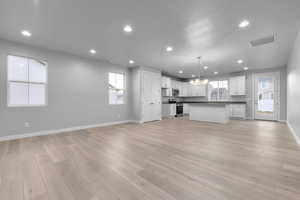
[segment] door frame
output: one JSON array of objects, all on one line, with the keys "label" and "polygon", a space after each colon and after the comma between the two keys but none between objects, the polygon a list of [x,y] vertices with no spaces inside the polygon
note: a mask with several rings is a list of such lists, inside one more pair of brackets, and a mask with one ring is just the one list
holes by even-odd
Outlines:
[{"label": "door frame", "polygon": [[[274,74],[275,75],[275,79],[278,86],[278,91],[277,98],[278,102],[276,106],[276,115],[274,120],[269,120],[272,121],[280,121],[280,115],[281,105],[281,101],[280,97],[281,91],[280,89],[281,83],[280,77],[281,73],[280,71],[272,71],[268,72],[263,72],[253,73],[252,80],[252,119],[255,120],[256,120],[255,115],[256,110],[255,107],[255,95],[256,90],[255,85],[256,77],[260,75]],[[259,120],[261,119],[256,119]]]}]

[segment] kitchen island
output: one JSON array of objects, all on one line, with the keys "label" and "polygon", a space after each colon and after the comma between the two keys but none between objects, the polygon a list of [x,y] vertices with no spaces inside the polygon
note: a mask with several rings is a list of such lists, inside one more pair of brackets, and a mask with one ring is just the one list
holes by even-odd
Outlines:
[{"label": "kitchen island", "polygon": [[193,101],[189,102],[185,102],[183,103],[189,104],[189,118],[190,120],[199,121],[222,123],[224,124],[228,122],[230,117],[230,104],[246,104],[246,102],[240,101],[197,101],[191,102]]}]

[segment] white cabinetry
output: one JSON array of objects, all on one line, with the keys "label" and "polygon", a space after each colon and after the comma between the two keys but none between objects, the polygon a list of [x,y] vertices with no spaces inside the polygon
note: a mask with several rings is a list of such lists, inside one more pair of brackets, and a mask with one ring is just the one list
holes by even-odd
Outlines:
[{"label": "white cabinetry", "polygon": [[179,91],[179,96],[184,96],[182,95],[183,89],[183,82],[177,81],[177,88]]},{"label": "white cabinetry", "polygon": [[184,97],[188,96],[188,91],[189,83],[185,82],[183,82],[182,85],[182,90],[180,92],[180,96]]},{"label": "white cabinetry", "polygon": [[189,114],[189,104],[183,104],[183,114]]},{"label": "white cabinetry", "polygon": [[183,82],[175,80],[170,79],[172,78],[162,76],[162,79],[161,84],[162,82],[161,86],[163,89],[163,96],[172,96],[172,89],[180,90],[179,91],[179,97],[205,97],[206,95],[206,93],[207,85],[200,85],[198,86],[192,85],[188,82]]},{"label": "white cabinetry", "polygon": [[161,87],[164,88],[171,88],[171,78],[163,76],[162,79],[161,84],[162,82]]},{"label": "white cabinetry", "polygon": [[246,94],[245,89],[246,81],[246,77],[244,76],[238,76],[234,77],[231,77],[230,80],[229,84],[230,88],[230,94],[231,96],[240,95],[244,95]]},{"label": "white cabinetry", "polygon": [[198,86],[198,94],[197,92],[198,96],[206,96],[206,87],[207,89],[206,85],[207,87],[206,83],[205,85],[202,85]]},{"label": "white cabinetry", "polygon": [[162,88],[161,92],[162,90],[162,96],[165,97],[171,97],[172,95],[172,89],[170,88]]},{"label": "white cabinetry", "polygon": [[206,96],[206,85],[190,85],[188,89],[188,96],[194,97],[205,96]]},{"label": "white cabinetry", "polygon": [[173,80],[171,80],[171,88],[174,89],[180,89],[178,87],[179,85],[179,81]]},{"label": "white cabinetry", "polygon": [[162,116],[165,117],[174,117],[176,114],[176,104],[162,104]]},{"label": "white cabinetry", "polygon": [[170,104],[170,114],[171,116],[175,116],[176,114],[176,104]]},{"label": "white cabinetry", "polygon": [[245,117],[246,113],[246,105],[244,104],[230,104],[230,117],[235,118],[245,119],[246,115]]}]

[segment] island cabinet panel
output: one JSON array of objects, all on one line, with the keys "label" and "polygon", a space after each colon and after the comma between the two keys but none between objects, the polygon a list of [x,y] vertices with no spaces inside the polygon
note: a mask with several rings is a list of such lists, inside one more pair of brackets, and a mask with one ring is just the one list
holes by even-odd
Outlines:
[{"label": "island cabinet panel", "polygon": [[223,103],[217,103],[213,104],[209,103],[205,104],[205,103],[193,103],[189,104],[189,119],[195,121],[215,122],[216,123],[228,123],[229,119],[229,104]]},{"label": "island cabinet panel", "polygon": [[246,105],[244,104],[230,104],[230,117],[233,118],[245,119],[246,117]]}]

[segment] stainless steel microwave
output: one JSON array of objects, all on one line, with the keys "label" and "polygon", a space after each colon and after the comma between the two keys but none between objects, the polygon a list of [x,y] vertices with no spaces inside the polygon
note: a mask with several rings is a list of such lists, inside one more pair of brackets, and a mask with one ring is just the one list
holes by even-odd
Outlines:
[{"label": "stainless steel microwave", "polygon": [[178,97],[179,95],[179,90],[177,89],[172,89],[172,96],[174,97]]}]

